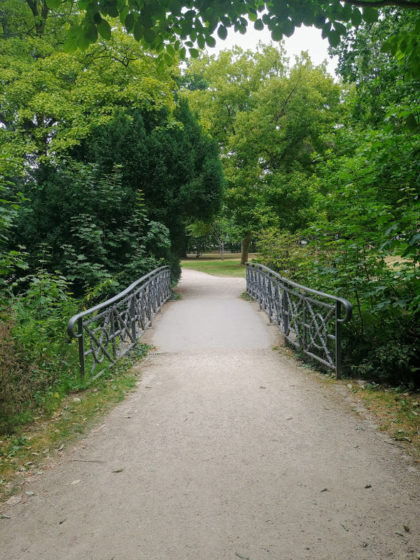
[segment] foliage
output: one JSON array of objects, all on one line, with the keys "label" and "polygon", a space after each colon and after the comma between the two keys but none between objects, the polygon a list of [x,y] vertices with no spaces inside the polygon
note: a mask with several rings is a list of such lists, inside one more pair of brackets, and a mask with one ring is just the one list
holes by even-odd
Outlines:
[{"label": "foliage", "polygon": [[171,77],[172,68],[160,73],[154,60],[133,39],[118,31],[111,42],[95,44],[88,52],[70,54],[63,52],[59,45],[59,39],[52,31],[47,37],[26,38],[12,37],[0,45],[0,67],[4,80],[1,85],[0,138],[4,160],[15,162],[14,172],[21,175],[22,163],[34,165],[34,160],[49,160],[81,143],[90,133],[93,128],[110,121],[118,108],[127,106],[158,112],[164,108],[171,112],[175,106],[173,91],[175,85]]},{"label": "foliage", "polygon": [[261,238],[261,261],[308,286],[345,297],[353,303],[354,311],[353,320],[345,329],[344,345],[348,371],[358,376],[396,383],[418,384],[416,341],[418,337],[419,269],[418,221],[419,215],[417,188],[418,168],[415,156],[419,150],[419,138],[407,131],[349,129],[336,131],[337,153],[333,153],[317,167],[317,177],[311,178],[318,190],[315,203],[316,215],[309,228],[299,234],[300,238],[311,241],[308,246],[300,247],[296,241],[278,233],[265,233]]},{"label": "foliage", "polygon": [[111,176],[100,176],[95,166],[62,160],[55,166],[42,166],[35,174],[34,179],[25,185],[25,198],[16,221],[14,231],[14,242],[24,245],[29,253],[28,262],[31,269],[35,269],[40,258],[49,271],[60,270],[79,295],[108,278],[114,278],[113,290],[125,287],[137,278],[159,265],[161,257],[165,257],[170,244],[166,227],[147,220],[143,193],[131,193],[122,184],[121,173],[118,167]]},{"label": "foliage", "polygon": [[77,311],[77,302],[68,294],[68,284],[64,277],[50,274],[42,270],[27,278],[28,286],[24,293],[10,302],[10,307],[3,311],[1,328],[4,336],[0,349],[0,431],[3,433],[30,419],[32,411],[39,409],[48,409],[50,400],[54,400],[54,394],[61,395],[75,387],[78,355],[76,347],[68,344],[65,329],[68,318]]},{"label": "foliage", "polygon": [[356,30],[350,30],[337,47],[329,49],[332,54],[338,55],[339,59],[338,69],[342,77],[347,81],[355,84],[356,94],[352,98],[352,115],[355,120],[376,126],[382,123],[386,122],[401,126],[405,124],[413,130],[420,126],[420,122],[418,110],[418,101],[419,81],[411,79],[410,66],[410,61],[403,58],[399,60],[383,50],[384,42],[388,41],[397,36],[405,36],[409,28],[417,26],[417,35],[420,35],[420,13],[395,10],[389,8],[384,11],[382,19],[372,24],[363,24]]},{"label": "foliage", "polygon": [[303,284],[308,283],[308,276],[314,258],[316,260],[316,255],[312,253],[312,247],[302,243],[302,238],[300,234],[281,233],[275,228],[268,228],[259,234],[257,246],[258,254],[257,261],[276,271],[283,277],[299,282]]},{"label": "foliage", "polygon": [[194,221],[186,227],[188,238],[188,252],[195,250],[198,255],[204,251],[216,248],[223,254],[226,247],[232,249],[232,246],[241,242],[241,237],[239,229],[235,225],[232,220],[228,218],[226,208],[222,208],[220,214],[210,223],[202,221]]},{"label": "foliage", "polygon": [[[269,227],[276,227],[292,232],[308,223],[310,217],[313,195],[309,179],[317,162],[327,149],[330,131],[340,118],[340,87],[328,76],[323,68],[314,68],[307,56],[303,55],[294,68],[288,68],[282,51],[271,46],[261,46],[257,53],[245,52],[238,48],[224,52],[217,58],[207,56],[190,64],[189,73],[194,76],[200,76],[208,87],[185,92],[193,108],[197,110],[202,122],[218,140],[222,147],[223,165],[227,181],[226,205],[233,223],[240,229],[243,239],[249,241],[251,235]],[[247,261],[244,253],[241,261]]]},{"label": "foliage", "polygon": [[[331,45],[336,46],[342,37],[346,35],[348,26],[357,26],[364,22],[368,24],[376,22],[379,17],[378,8],[391,5],[407,9],[420,10],[420,3],[416,0],[342,0],[326,0],[322,1],[308,0],[282,2],[257,0],[253,2],[234,2],[227,4],[223,2],[203,3],[199,0],[180,1],[166,0],[154,3],[137,3],[127,0],[79,0],[76,9],[83,12],[83,17],[73,23],[67,35],[66,45],[70,50],[79,47],[85,49],[101,37],[109,39],[112,33],[108,18],[118,18],[128,32],[144,44],[162,53],[162,60],[170,59],[176,49],[183,58],[187,53],[193,57],[199,56],[197,48],[203,49],[207,45],[211,47],[215,45],[214,33],[221,39],[225,39],[230,28],[245,34],[249,20],[258,31],[267,26],[275,42],[285,36],[291,36],[296,28],[302,25],[315,26],[322,30],[323,37],[327,37]],[[419,72],[419,45],[417,31],[413,29],[404,35],[398,35],[388,45],[389,50],[396,56],[407,56],[414,71]],[[73,0],[37,0],[42,8],[48,13],[49,9],[54,10],[59,14],[73,6]]]},{"label": "foliage", "polygon": [[78,150],[74,151],[73,156],[97,165],[99,174],[103,175],[111,172],[115,165],[120,165],[122,181],[130,197],[140,188],[144,194],[149,218],[166,226],[169,230],[173,255],[177,257],[184,253],[186,248],[185,224],[193,219],[210,221],[220,207],[223,191],[223,177],[216,143],[201,130],[192,115],[186,102],[182,99],[177,105],[173,114],[175,122],[170,119],[165,111],[158,112],[125,110],[117,113],[112,121],[95,129]]}]

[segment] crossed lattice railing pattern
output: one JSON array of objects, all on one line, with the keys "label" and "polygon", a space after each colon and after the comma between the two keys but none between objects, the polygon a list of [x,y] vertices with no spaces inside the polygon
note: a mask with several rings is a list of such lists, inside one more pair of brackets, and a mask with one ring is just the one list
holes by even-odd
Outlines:
[{"label": "crossed lattice railing pattern", "polygon": [[278,325],[281,332],[287,341],[306,355],[327,367],[335,370],[337,377],[341,377],[341,325],[351,318],[352,306],[347,300],[308,288],[284,278],[265,266],[253,263],[247,263],[247,293],[256,300],[269,317],[270,321]]},{"label": "crossed lattice railing pattern", "polygon": [[73,316],[70,320],[67,328],[69,336],[78,339],[79,347],[80,373],[83,380],[88,367],[92,376],[98,366],[102,369],[92,377],[97,378],[105,369],[127,353],[137,342],[147,328],[152,322],[154,316],[171,294],[170,286],[171,276],[169,267],[163,266],[142,277],[116,296],[92,308]]}]

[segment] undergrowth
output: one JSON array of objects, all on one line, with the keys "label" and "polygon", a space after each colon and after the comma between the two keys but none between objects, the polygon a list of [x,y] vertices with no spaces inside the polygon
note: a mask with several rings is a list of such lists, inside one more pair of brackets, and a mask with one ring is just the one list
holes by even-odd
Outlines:
[{"label": "undergrowth", "polygon": [[67,282],[62,276],[52,275],[42,271],[35,276],[29,277],[27,289],[18,296],[10,297],[2,311],[0,330],[0,434],[11,433],[40,414],[52,413],[65,395],[79,388],[78,375],[78,360],[77,345],[69,343],[66,333],[66,325],[69,318],[77,311],[79,304],[69,293]]}]

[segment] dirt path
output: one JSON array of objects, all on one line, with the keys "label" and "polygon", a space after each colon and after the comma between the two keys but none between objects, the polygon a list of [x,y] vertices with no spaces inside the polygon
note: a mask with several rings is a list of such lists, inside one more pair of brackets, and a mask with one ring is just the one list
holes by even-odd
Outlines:
[{"label": "dirt path", "polygon": [[419,474],[386,437],[376,432],[367,422],[344,410],[343,403],[293,362],[271,349],[277,343],[275,330],[255,305],[238,298],[244,288],[244,280],[215,278],[186,269],[181,286],[183,300],[168,304],[146,337],[158,348],[141,367],[144,374],[138,390],[112,411],[103,424],[65,455],[63,462],[34,482],[23,502],[4,511],[11,519],[0,519],[0,557],[9,560],[321,560],[420,559]]}]

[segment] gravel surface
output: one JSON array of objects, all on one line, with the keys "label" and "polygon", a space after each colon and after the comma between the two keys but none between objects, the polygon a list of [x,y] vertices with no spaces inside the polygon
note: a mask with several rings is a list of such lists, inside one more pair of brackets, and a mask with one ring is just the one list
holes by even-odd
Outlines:
[{"label": "gravel surface", "polygon": [[214,277],[184,269],[180,290],[183,299],[166,305],[145,338],[156,348],[141,365],[143,376],[137,391],[119,405],[83,440],[64,453],[61,462],[31,483],[20,504],[3,507],[4,519],[0,519],[0,558],[6,560],[328,560],[420,559],[419,473],[397,445],[374,429],[368,421],[349,411],[344,399],[332,388],[326,387],[287,357],[272,348],[280,343],[276,329],[267,325],[267,318],[256,305],[239,298],[245,287],[244,280]]}]

